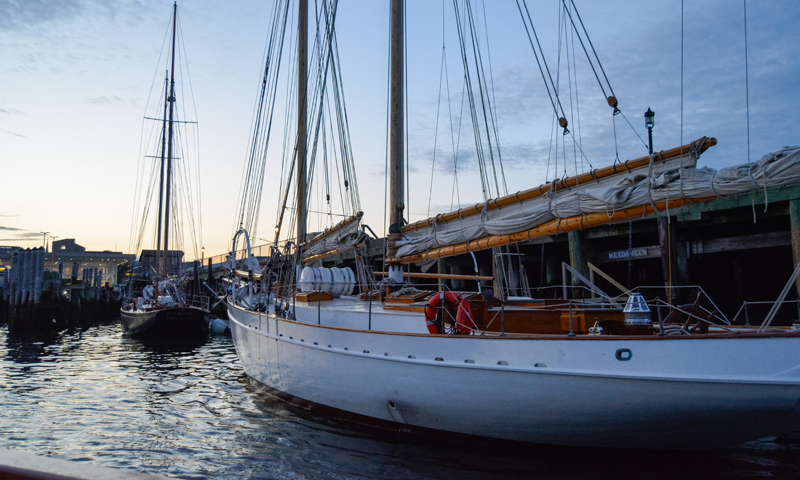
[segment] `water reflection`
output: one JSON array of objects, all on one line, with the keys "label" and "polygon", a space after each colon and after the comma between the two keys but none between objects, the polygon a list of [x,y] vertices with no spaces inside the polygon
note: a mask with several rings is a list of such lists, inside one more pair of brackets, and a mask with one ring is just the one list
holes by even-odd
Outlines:
[{"label": "water reflection", "polygon": [[229,337],[212,337],[204,343],[169,346],[123,337],[119,326],[111,324],[83,331],[67,332],[51,341],[9,339],[5,329],[0,330],[0,447],[183,478],[269,478],[378,479],[578,478],[594,479],[659,478],[800,477],[800,436],[766,439],[730,449],[711,452],[627,452],[498,443],[461,442],[408,435],[392,435],[327,418],[281,401],[250,381],[243,371]]}]

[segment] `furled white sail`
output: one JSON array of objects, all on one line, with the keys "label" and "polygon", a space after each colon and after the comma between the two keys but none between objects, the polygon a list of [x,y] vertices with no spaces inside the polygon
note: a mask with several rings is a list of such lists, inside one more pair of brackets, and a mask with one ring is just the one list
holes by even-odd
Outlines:
[{"label": "furled white sail", "polygon": [[444,246],[465,242],[492,235],[506,235],[531,229],[548,221],[591,213],[608,213],[609,221],[613,221],[615,211],[638,206],[679,199],[720,197],[773,187],[800,184],[800,147],[787,147],[779,151],[768,154],[758,161],[727,168],[718,171],[710,168],[683,167],[681,162],[689,156],[676,157],[665,163],[652,163],[623,176],[617,175],[569,189],[548,192],[544,195],[519,203],[496,209],[484,209],[480,214],[443,223],[434,222],[429,226],[405,232],[398,242],[397,258]]},{"label": "furled white sail", "polygon": [[364,243],[368,237],[366,233],[360,229],[360,224],[359,220],[361,216],[360,211],[359,214],[349,218],[339,224],[335,227],[316,236],[303,247],[303,255],[306,259],[311,256],[332,252],[343,252],[350,251],[358,245]]}]

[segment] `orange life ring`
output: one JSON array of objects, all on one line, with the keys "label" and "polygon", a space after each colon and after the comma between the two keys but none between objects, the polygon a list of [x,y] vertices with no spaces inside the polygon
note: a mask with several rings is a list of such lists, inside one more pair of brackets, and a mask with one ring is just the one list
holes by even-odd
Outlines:
[{"label": "orange life ring", "polygon": [[468,302],[462,298],[459,294],[448,291],[449,292],[441,292],[435,295],[429,300],[428,305],[425,310],[425,318],[427,327],[430,334],[437,334],[438,330],[435,321],[440,302],[444,301],[457,308],[457,313],[455,323],[455,329],[457,334],[468,334],[472,332],[469,326],[471,317],[471,308]]}]

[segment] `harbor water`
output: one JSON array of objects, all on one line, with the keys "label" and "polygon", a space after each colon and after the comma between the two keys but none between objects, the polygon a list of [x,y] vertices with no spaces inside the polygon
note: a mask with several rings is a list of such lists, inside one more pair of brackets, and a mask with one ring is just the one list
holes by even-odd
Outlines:
[{"label": "harbor water", "polygon": [[230,337],[217,336],[196,344],[160,345],[123,337],[119,324],[107,324],[81,331],[63,333],[47,339],[11,339],[6,328],[0,328],[0,448],[179,478],[318,479],[441,479],[524,478],[528,479],[755,478],[800,478],[800,434],[762,439],[726,449],[705,452],[627,451],[435,440],[404,434],[388,434],[325,418],[281,401],[251,383],[243,371]]}]

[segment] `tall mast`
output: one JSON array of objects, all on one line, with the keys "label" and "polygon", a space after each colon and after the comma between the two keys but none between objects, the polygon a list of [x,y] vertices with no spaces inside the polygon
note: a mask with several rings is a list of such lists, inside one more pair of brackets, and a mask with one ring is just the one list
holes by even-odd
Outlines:
[{"label": "tall mast", "polygon": [[170,211],[171,181],[173,150],[173,120],[175,96],[174,88],[175,84],[174,76],[175,64],[176,23],[177,11],[177,2],[174,3],[173,20],[172,53],[170,77],[170,91],[168,99],[169,105],[168,135],[167,156],[167,168],[166,191],[164,208],[165,212],[164,217],[164,239],[163,275],[169,276],[169,239]]},{"label": "tall mast", "polygon": [[[396,249],[395,243],[400,235],[400,229],[403,225],[404,197],[404,96],[404,21],[405,11],[404,0],[391,0],[390,76],[390,136],[389,140],[390,160],[389,172],[390,191],[389,202],[390,218],[389,235],[387,239],[387,257],[391,259],[395,256]],[[398,278],[402,282],[402,272]]]},{"label": "tall mast", "polygon": [[162,146],[161,151],[160,174],[159,203],[158,216],[156,260],[156,269],[158,274],[161,270],[162,265],[161,256],[161,239],[162,229],[163,207],[164,181],[166,149],[166,129],[168,120],[167,116],[168,112],[167,106],[169,102],[169,90],[168,85],[169,72],[165,72],[165,89],[164,118],[162,126]]},{"label": "tall mast", "polygon": [[301,245],[305,241],[307,217],[306,206],[307,175],[306,160],[307,154],[306,150],[307,142],[307,59],[308,37],[308,7],[307,0],[299,0],[298,5],[298,91],[297,157],[297,244]]}]

